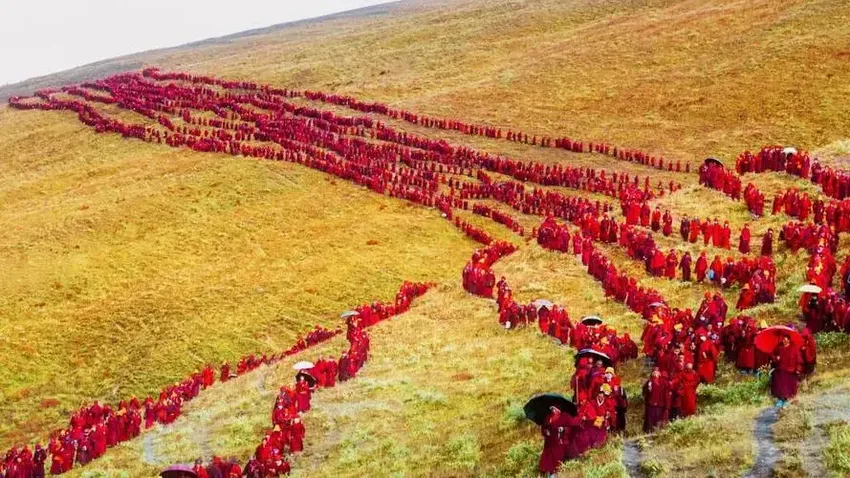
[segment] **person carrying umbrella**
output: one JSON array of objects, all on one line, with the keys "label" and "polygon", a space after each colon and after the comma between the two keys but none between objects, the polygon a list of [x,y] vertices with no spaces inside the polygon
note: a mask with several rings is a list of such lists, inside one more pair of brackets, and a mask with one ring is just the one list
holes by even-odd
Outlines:
[{"label": "person carrying umbrella", "polygon": [[783,407],[787,402],[796,396],[798,389],[800,375],[803,370],[803,362],[799,346],[793,344],[789,335],[783,335],[781,341],[776,347],[774,351],[772,360],[773,370],[771,381],[771,392],[773,396],[777,398],[777,407]]},{"label": "person carrying umbrella", "polygon": [[569,432],[570,428],[575,426],[576,418],[568,414],[563,412],[557,406],[552,406],[548,416],[541,427],[541,432],[544,439],[544,447],[539,461],[538,468],[542,476],[554,477],[563,461],[566,454],[566,446],[569,440]]},{"label": "person carrying umbrella", "polygon": [[777,399],[776,407],[784,407],[788,401],[796,396],[800,377],[803,371],[803,361],[801,350],[803,339],[799,332],[788,326],[773,326],[762,329],[755,339],[755,345],[760,351],[770,354],[772,367],[771,376],[771,394]]}]

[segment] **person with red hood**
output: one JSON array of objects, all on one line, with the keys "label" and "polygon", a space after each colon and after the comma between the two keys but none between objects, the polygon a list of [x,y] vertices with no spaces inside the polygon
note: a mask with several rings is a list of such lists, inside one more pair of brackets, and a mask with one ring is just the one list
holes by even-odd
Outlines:
[{"label": "person with red hood", "polygon": [[194,462],[193,470],[196,474],[198,478],[210,478],[206,468],[203,465],[203,461],[199,458]]},{"label": "person with red hood", "polygon": [[756,297],[754,292],[751,287],[749,283],[745,283],[740,292],[739,298],[736,304],[736,309],[740,311],[748,309],[755,305]]},{"label": "person with red hood", "polygon": [[800,349],[803,366],[803,375],[806,376],[810,375],[814,372],[817,362],[817,345],[814,336],[807,327],[800,332],[803,339],[803,344]]},{"label": "person with red hood", "polygon": [[644,422],[643,431],[649,433],[666,424],[669,417],[669,409],[672,397],[672,392],[668,380],[662,376],[661,370],[656,367],[643,387],[643,394],[645,402]]},{"label": "person with red hood", "polygon": [[783,336],[773,353],[772,362],[773,370],[771,376],[771,393],[777,400],[776,406],[781,408],[790,400],[796,396],[798,389],[799,381],[799,377],[803,370],[803,362],[799,348],[793,344],[788,336]]},{"label": "person with red hood", "polygon": [[584,423],[583,433],[584,437],[591,448],[596,448],[604,446],[607,440],[607,434],[613,420],[617,418],[614,403],[610,396],[612,389],[609,384],[603,384],[593,397],[579,408],[579,419]]}]

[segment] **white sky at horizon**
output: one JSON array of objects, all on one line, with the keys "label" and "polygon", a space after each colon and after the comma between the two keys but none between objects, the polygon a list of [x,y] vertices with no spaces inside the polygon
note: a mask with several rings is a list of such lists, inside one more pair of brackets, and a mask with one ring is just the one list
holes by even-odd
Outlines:
[{"label": "white sky at horizon", "polygon": [[392,0],[240,0],[236,1],[207,0],[0,0],[1,21],[0,26],[0,86],[119,56],[155,49],[169,47],[258,28],[385,3]]}]

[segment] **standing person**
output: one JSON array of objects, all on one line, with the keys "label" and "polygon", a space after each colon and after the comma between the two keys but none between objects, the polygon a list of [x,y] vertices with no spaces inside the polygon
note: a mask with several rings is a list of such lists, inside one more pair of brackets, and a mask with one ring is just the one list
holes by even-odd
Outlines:
[{"label": "standing person", "polygon": [[776,406],[781,408],[785,406],[789,400],[793,399],[797,394],[799,382],[799,376],[803,369],[803,362],[799,348],[793,344],[788,336],[783,336],[780,343],[774,351],[772,362],[773,369],[771,377],[771,394],[777,398]]},{"label": "standing person", "polygon": [[741,231],[739,245],[739,252],[743,254],[749,254],[750,250],[750,246],[751,234],[748,225],[744,225]]},{"label": "standing person", "polygon": [[543,451],[540,457],[538,468],[542,476],[546,476],[550,478],[554,477],[563,461],[566,453],[566,447],[563,438],[570,425],[569,414],[561,412],[558,407],[550,407],[549,415],[544,423],[541,427],[541,431],[544,441]]},{"label": "standing person", "polygon": [[660,369],[656,367],[648,380],[644,385],[643,392],[645,403],[644,423],[643,430],[647,433],[651,432],[667,423],[671,398],[671,393],[668,381],[662,375]]}]

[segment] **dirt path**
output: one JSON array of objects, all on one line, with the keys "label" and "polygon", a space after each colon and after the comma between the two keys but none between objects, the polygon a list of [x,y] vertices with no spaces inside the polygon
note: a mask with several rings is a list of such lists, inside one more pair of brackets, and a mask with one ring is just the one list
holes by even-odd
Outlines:
[{"label": "dirt path", "polygon": [[827,476],[827,472],[823,457],[823,451],[830,443],[824,427],[831,423],[843,421],[850,421],[850,394],[845,390],[833,390],[818,397],[808,408],[811,413],[811,432],[799,446],[800,454],[804,469],[808,475],[814,477]]},{"label": "dirt path", "polygon": [[758,445],[758,452],[753,466],[749,472],[743,476],[749,478],[770,478],[776,463],[780,457],[781,453],[775,442],[773,427],[778,418],[778,409],[771,407],[760,412],[755,421],[754,432],[755,440]]},{"label": "dirt path", "polygon": [[643,460],[642,451],[635,439],[624,439],[622,464],[631,478],[643,478],[644,476],[640,469],[640,465]]}]

